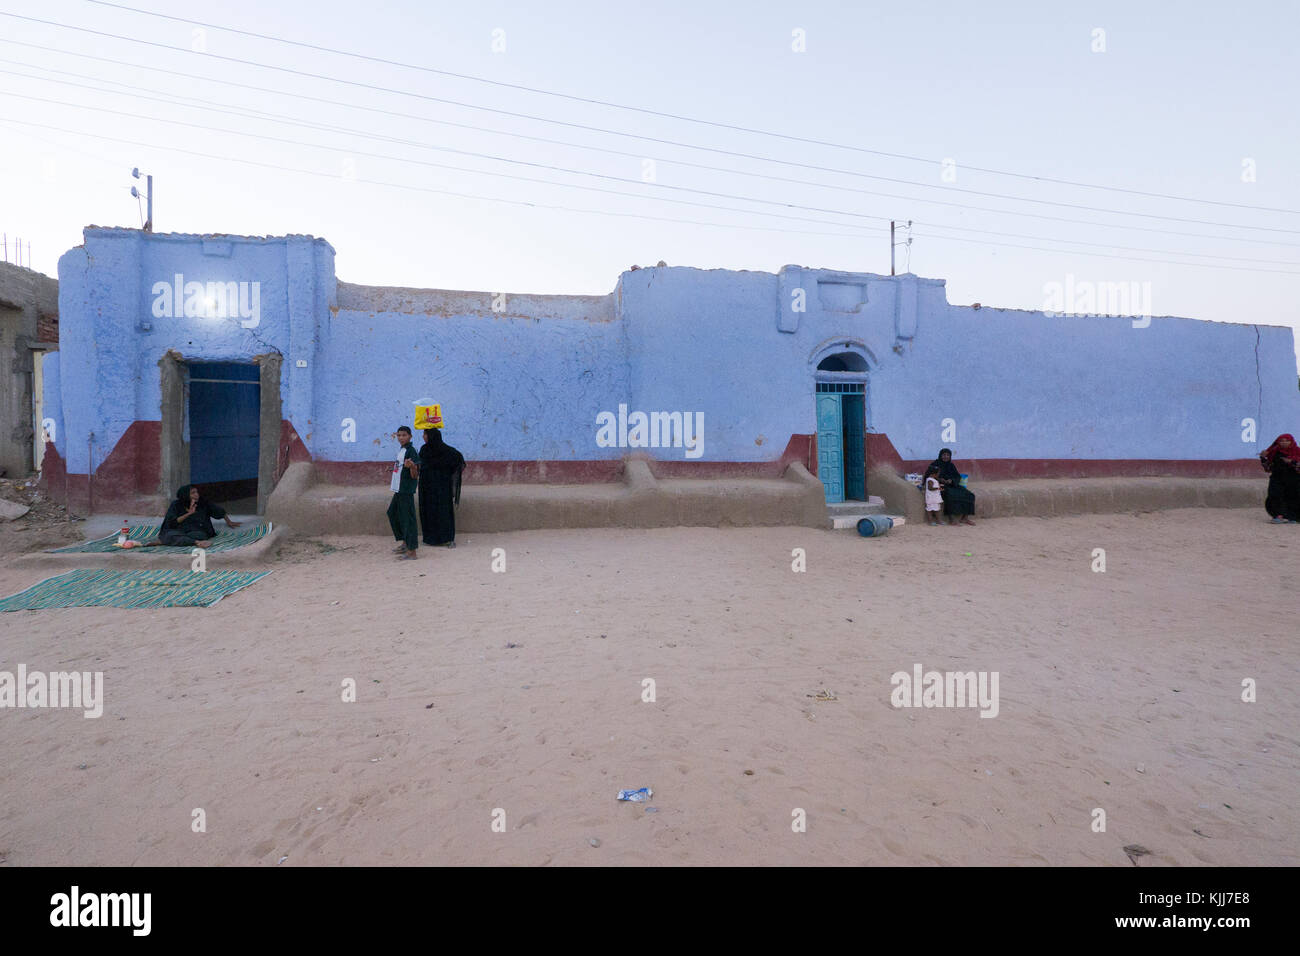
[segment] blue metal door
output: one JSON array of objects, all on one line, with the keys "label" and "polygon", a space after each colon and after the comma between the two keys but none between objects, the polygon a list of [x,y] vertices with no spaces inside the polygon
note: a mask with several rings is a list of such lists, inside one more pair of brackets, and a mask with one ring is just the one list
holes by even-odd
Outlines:
[{"label": "blue metal door", "polygon": [[842,411],[844,431],[844,493],[847,498],[854,500],[865,500],[865,404],[863,395],[855,394],[844,394],[842,400]]},{"label": "blue metal door", "polygon": [[818,393],[817,397],[817,441],[818,473],[824,485],[826,501],[831,504],[844,501],[843,459],[842,450],[843,432],[841,394]]},{"label": "blue metal door", "polygon": [[257,365],[238,363],[190,363],[189,400],[190,479],[193,484],[208,485],[207,494],[217,500],[256,494],[259,458],[260,412],[259,369]]}]

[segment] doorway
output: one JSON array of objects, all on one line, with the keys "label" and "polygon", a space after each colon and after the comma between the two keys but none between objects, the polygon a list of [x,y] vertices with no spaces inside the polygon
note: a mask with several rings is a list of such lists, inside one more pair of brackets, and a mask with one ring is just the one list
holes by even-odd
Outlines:
[{"label": "doorway", "polygon": [[185,419],[189,452],[189,483],[203,486],[205,497],[222,502],[231,511],[256,514],[258,507],[261,399],[260,369],[255,363],[215,362],[209,363],[189,362]]},{"label": "doorway", "polygon": [[865,501],[865,445],[866,423],[865,382],[841,382],[819,381],[816,386],[817,440],[818,474],[823,484],[827,503],[840,503],[847,500]]}]

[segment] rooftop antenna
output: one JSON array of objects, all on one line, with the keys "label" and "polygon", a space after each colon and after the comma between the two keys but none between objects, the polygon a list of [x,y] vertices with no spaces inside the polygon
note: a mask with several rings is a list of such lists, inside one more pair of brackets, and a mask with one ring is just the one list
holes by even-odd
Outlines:
[{"label": "rooftop antenna", "polygon": [[[143,227],[143,231],[152,233],[153,229],[153,208],[152,185],[152,174],[146,174],[146,191],[147,213],[146,221]],[[139,191],[136,186],[131,186],[131,193],[132,197],[139,199],[140,195]],[[141,173],[138,167],[132,169],[132,177],[136,179],[141,179]]]}]

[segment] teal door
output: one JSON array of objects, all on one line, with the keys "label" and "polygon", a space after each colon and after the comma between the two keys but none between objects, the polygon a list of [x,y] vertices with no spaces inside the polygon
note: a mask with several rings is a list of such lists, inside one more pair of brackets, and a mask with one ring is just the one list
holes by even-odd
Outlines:
[{"label": "teal door", "polygon": [[865,487],[865,397],[860,394],[843,394],[842,399],[842,409],[844,444],[843,450],[844,470],[844,496],[852,500],[866,500]]},{"label": "teal door", "polygon": [[837,503],[844,501],[843,449],[842,394],[818,393],[817,397],[817,443],[818,473],[824,485],[826,502]]}]

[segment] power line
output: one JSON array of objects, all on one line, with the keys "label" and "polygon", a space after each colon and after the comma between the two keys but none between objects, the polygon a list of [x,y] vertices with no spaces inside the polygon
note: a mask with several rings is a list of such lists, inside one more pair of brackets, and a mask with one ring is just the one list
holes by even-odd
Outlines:
[{"label": "power line", "polygon": [[[698,225],[752,231],[772,231],[859,240],[869,233],[884,231],[867,227],[751,210],[691,203],[703,207],[752,215],[767,216],[830,225],[859,230],[855,233],[837,233],[793,229],[783,226],[762,226],[711,222],[601,209],[589,209],[525,200],[514,200],[394,182],[357,178],[352,181],[364,184],[411,190],[474,200],[589,214],[641,219],[679,224]],[[168,152],[175,152],[215,161],[240,163],[261,168],[338,180],[338,174],[218,155],[173,147],[163,147]],[[80,132],[59,127],[0,117],[0,125],[19,124],[132,145],[157,147],[157,142],[147,142]],[[15,130],[23,135],[33,136],[26,131]]]},{"label": "power line", "polygon": [[[1300,266],[1300,261],[1261,259],[1257,257],[1236,257],[1213,253],[1202,253],[1177,250],[1129,246],[1113,243],[1099,243],[1056,237],[1003,232],[994,230],[959,226],[940,223],[930,223],[928,227],[995,236],[1002,236],[1040,241],[1054,242],[1111,249],[1153,253],[1160,255],[1172,255],[1208,259],[1219,259],[1225,261],[1256,262],[1267,264]],[[251,117],[314,129],[355,135],[433,150],[447,151],[507,162],[516,161],[479,153],[470,152],[390,137],[386,137],[365,131],[314,123],[303,123],[283,114],[267,113],[263,111],[253,110]],[[190,105],[148,95],[141,95],[141,98],[173,105]],[[239,116],[250,117],[239,110],[217,109],[214,111]],[[50,80],[54,82],[93,90],[97,88],[61,80]],[[296,145],[333,149],[344,149],[340,147],[319,146],[317,144],[292,142]],[[141,116],[140,118],[165,122],[182,122]],[[28,75],[0,69],[0,74],[7,73],[26,77]],[[724,172],[735,173],[739,171],[709,167]],[[399,157],[384,157],[400,162],[406,161]],[[255,133],[239,133],[244,136],[257,137]],[[93,107],[77,105],[79,109],[97,109]],[[728,197],[745,200],[749,197]],[[209,103],[212,101],[198,100],[199,103]],[[198,99],[191,97],[182,97],[182,99]],[[874,217],[885,221],[886,217]],[[219,106],[226,106],[230,104],[215,104]],[[1289,244],[1299,248],[1300,244]],[[95,90],[99,92],[113,92],[102,90]],[[618,180],[622,182],[632,182],[627,180]],[[741,213],[745,210],[733,210]],[[63,73],[68,71],[51,71]],[[126,86],[130,84],[113,84]],[[203,129],[211,129],[203,125]],[[567,172],[574,172],[570,170],[561,170]],[[133,113],[128,115],[137,116]]]},{"label": "power line", "polygon": [[[989,235],[1089,246],[1099,248],[1145,252],[1167,255],[1176,255],[1234,261],[1300,266],[1300,261],[1260,259],[1256,257],[1237,257],[1208,253],[1198,253],[1179,250],[1159,249],[1121,245],[1112,243],[1099,243],[1048,236],[1029,235],[927,222],[922,224],[927,227]],[[910,255],[910,242],[907,243]],[[928,238],[938,238],[932,235]]]},{"label": "power line", "polygon": [[[303,100],[450,127],[613,154],[646,158],[641,154],[541,137],[510,130],[503,130],[340,101],[272,88],[157,67],[0,37],[0,41],[39,50],[174,76]],[[372,87],[457,107],[664,145],[808,170],[934,189],[1003,198],[1021,202],[1055,204],[1050,201],[992,193],[882,176],[815,164],[779,159],[748,153],[584,125],[452,100],[384,88]],[[1124,224],[1103,224],[1092,221],[956,203],[926,200],[886,193],[871,193],[904,201],[929,202],[965,209],[1069,223],[1200,238],[1218,238],[1228,241],[1278,245],[1289,245],[1272,240],[1157,229]],[[62,71],[20,61],[6,60],[11,63],[84,78],[99,79],[68,71]],[[658,161],[705,169],[715,168],[678,159],[666,158]],[[1108,211],[1079,204],[1065,204],[1089,211],[1104,212]],[[795,180],[789,180],[832,188],[852,188]],[[132,89],[132,85],[113,81],[100,81]],[[762,177],[763,174],[737,171],[744,175]],[[1232,224],[1232,228],[1254,228]],[[181,52],[180,48],[164,47]],[[1121,210],[1118,214],[1130,214]]]},{"label": "power line", "polygon": [[[638,213],[625,213],[603,209],[585,209],[525,200],[515,200],[395,182],[357,178],[355,182],[372,185],[524,207],[544,208],[577,213],[709,226],[730,229],[763,229],[726,223],[715,223],[659,217]],[[60,127],[0,117],[0,122],[15,123],[137,146],[151,147],[166,152],[188,155],[211,161],[236,163],[261,168],[338,180],[338,174],[293,167],[236,157],[227,157],[178,147],[97,134],[79,132]],[[1001,246],[1062,255],[1080,255],[1092,257],[1133,261],[1131,256],[1055,249],[944,236],[928,235],[929,239],[941,241],[979,242],[984,245]],[[1300,276],[1300,272],[1281,270],[1152,259],[1136,260],[1166,265]],[[687,201],[657,197],[631,197],[653,199],[747,214],[815,222],[847,228],[867,229],[842,223],[834,223],[753,210],[737,209]],[[827,233],[809,233],[844,238],[859,238],[860,234],[855,236]]]},{"label": "power line", "polygon": [[[560,183],[545,180],[472,170],[462,170],[541,184],[585,189],[626,198],[636,198],[732,212],[834,226],[839,228],[861,230],[857,235],[829,234],[844,238],[858,238],[872,230],[868,226],[787,215],[759,210],[743,209],[664,197],[638,196],[618,191]],[[171,146],[160,145],[157,141],[142,141],[79,131],[0,116],[0,123],[14,123],[131,145],[156,148],[164,151],[199,157],[321,177],[338,180],[338,174],[223,156]],[[376,185],[410,189],[472,199],[485,199],[475,194],[436,189],[380,180],[364,180],[359,178],[352,181]],[[526,206],[545,206],[545,204],[523,200],[492,200],[487,201],[510,202]],[[323,147],[328,149],[349,152],[336,147]],[[548,208],[567,209],[571,207],[552,206]],[[462,167],[442,167],[460,170]],[[440,164],[418,163],[422,165],[436,165]],[[730,228],[748,228],[733,225]]]},{"label": "power line", "polygon": [[[189,128],[318,149],[389,161],[569,188],[585,189],[619,195],[629,195],[619,191],[520,176],[491,170],[482,170],[331,145],[309,142],[180,120],[148,116],[135,112],[80,104],[0,90],[0,95],[102,113],[113,114]],[[887,221],[887,217],[738,195],[677,185],[640,181],[584,170],[572,169],[551,164],[512,159],[471,152],[454,150],[474,157],[630,185],[645,186],[712,197],[870,220]]]},{"label": "power line", "polygon": [[[530,163],[492,155],[461,150],[450,149],[412,141],[389,138],[391,141],[413,146],[418,148],[437,149],[488,159],[494,161],[511,163],[552,170],[574,175],[590,176],[611,181],[636,185],[653,185],[662,188],[676,189],[684,191],[754,203],[780,206],[784,208],[796,208],[836,215],[844,215],[858,218],[875,219],[884,221],[886,217],[878,217],[832,209],[826,209],[768,200],[755,199],[751,197],[733,195],[702,190],[696,190],[685,187],[664,187],[656,183],[648,184],[616,177],[603,175],[583,170],[575,170],[549,164]],[[1050,237],[1030,236],[1014,233],[1003,233],[990,230],[982,230],[957,226],[948,226],[936,224],[934,228],[980,233],[990,235],[1000,235],[1044,241],[1059,242],[1075,245],[1087,245],[1099,248],[1112,248],[1127,249],[1135,251],[1148,251],[1160,254],[1192,257],[1197,258],[1218,258],[1227,261],[1260,261],[1251,259],[1244,259],[1237,257],[1216,256],[1212,254],[1155,249],[1149,250],[1139,247],[1117,246],[1098,243],[1090,243],[1077,240],[1059,239]],[[155,121],[173,123],[194,128],[206,129],[282,142],[313,148],[347,152],[384,159],[391,158],[382,155],[361,151],[347,150],[322,144],[312,143],[300,143],[275,137],[267,137],[256,134],[244,133],[238,130],[231,130],[204,126],[200,124],[186,123],[181,121],[167,120],[154,117],[142,117]],[[676,160],[660,160],[667,162],[677,162],[683,165],[742,175],[754,175],[759,177],[825,188],[835,188],[875,195],[877,194],[866,190],[854,190],[849,187],[840,187],[824,184],[791,179],[783,177],[775,177],[759,174],[689,163]],[[327,131],[347,133],[358,135],[370,135],[360,131],[320,124],[300,123],[282,115],[272,114],[257,110],[252,110],[253,113],[259,114],[258,118],[277,118],[295,125]],[[426,163],[415,160],[398,159],[397,161],[414,163],[418,165],[428,165],[481,175],[504,175],[482,170],[466,169],[466,168],[433,163]],[[558,183],[552,181],[534,179],[527,177],[505,176],[505,178],[519,179],[523,181],[570,188],[590,188],[572,184]],[[609,150],[599,147],[591,147],[580,144],[564,143],[560,141],[548,140],[542,140],[563,145],[622,155],[637,155],[615,150]],[[685,203],[689,205],[702,206],[706,208],[717,208],[739,213],[754,215],[773,215],[755,210],[744,210],[699,203]],[[23,97],[40,101],[66,105],[76,108],[87,108],[77,104],[70,104],[55,100],[43,100],[37,97]],[[841,228],[855,228],[851,224],[843,223],[828,223],[823,220],[806,220],[831,225],[837,225]],[[986,211],[1003,214],[1020,215],[1032,215],[1030,214],[1022,214],[1007,210],[986,209]],[[248,118],[248,113],[220,109],[218,111]],[[932,202],[929,200],[917,199],[913,197],[892,197],[914,202]],[[1216,236],[1204,236],[1200,234],[1183,234],[1187,235],[1200,235],[1204,238],[1237,239],[1240,237]],[[1296,264],[1287,261],[1269,260],[1262,260],[1273,264],[1284,265]],[[600,192],[626,196],[627,193],[608,190],[594,190]],[[481,131],[506,135],[520,135],[502,131],[490,130],[481,130]],[[650,198],[659,201],[666,201],[681,202],[676,200],[664,200],[660,197],[639,196],[635,198]],[[1102,226],[1106,224],[1075,220],[1084,224],[1094,226]],[[212,102],[202,100],[196,97],[183,97],[199,103]],[[180,52],[186,51],[160,44],[153,44],[148,45],[160,46]],[[242,62],[248,62],[252,65],[275,69],[275,67],[270,67],[250,61],[238,61]],[[771,160],[764,157],[753,157],[761,160],[773,162],[782,162],[778,160]],[[125,84],[109,81],[112,85],[130,87],[130,84]],[[47,69],[32,64],[18,63],[22,65],[42,69]],[[1250,228],[1237,226],[1233,224],[1216,224],[1225,225],[1231,228]],[[604,130],[598,130],[616,135],[627,135],[612,131]],[[979,207],[965,207],[958,204],[938,203],[945,205],[955,205],[964,208],[981,208]],[[1035,247],[1013,246],[1009,244],[1004,244],[1016,248],[1037,248]],[[169,102],[166,100],[160,100],[156,97],[145,97],[162,102]],[[1038,250],[1053,252],[1063,252],[1066,250]],[[1003,197],[1019,201],[1021,197]],[[782,217],[780,218],[799,219],[807,217]],[[956,237],[930,236],[939,239]],[[125,115],[137,115],[118,111],[109,111],[121,113]],[[1271,231],[1286,232],[1289,230],[1268,230]],[[330,77],[318,77],[322,79],[335,79]],[[482,129],[471,125],[470,129]],[[1168,264],[1190,264],[1174,262]],[[135,39],[126,37],[118,37],[122,39]],[[139,66],[130,63],[126,66]],[[529,138],[542,139],[539,137],[524,137]],[[75,86],[80,86],[80,84],[67,84]],[[436,120],[428,120],[432,122],[441,122]],[[109,91],[99,90],[99,92],[111,92]],[[1135,227],[1120,227],[1119,228],[1135,228]],[[314,74],[305,74],[312,76],[318,76]],[[268,90],[266,92],[281,92]],[[62,26],[58,24],[51,24],[55,26]],[[54,72],[67,72],[65,71],[50,71]],[[391,91],[400,93],[405,91]],[[204,108],[200,106],[190,108]],[[1091,207],[1079,207],[1088,208],[1092,212]],[[1054,217],[1039,217],[1043,218],[1056,218]],[[1160,218],[1173,218],[1171,217],[1156,217]],[[307,97],[311,99],[318,99],[313,97]],[[1094,210],[1104,212],[1107,210]],[[64,82],[56,80],[52,82]],[[913,184],[917,185],[928,185],[926,184]],[[1145,260],[1149,261],[1160,261],[1158,260]],[[423,118],[413,117],[419,119]]]},{"label": "power line", "polygon": [[[473,130],[511,136],[579,149],[627,157],[648,159],[673,165],[815,187],[916,202],[1013,215],[1035,216],[1010,210],[999,210],[873,191],[844,186],[695,163],[666,157],[647,157],[637,153],[478,127],[385,110],[375,110],[381,113]],[[235,105],[188,96],[181,96],[171,99],[151,95],[149,88],[108,80],[103,80],[111,85],[142,92],[135,94],[141,98],[172,105],[188,106],[248,118],[269,119],[306,128],[362,136],[425,149],[462,154],[504,162],[516,162],[510,159],[448,147],[378,135],[371,132],[327,124],[297,120],[290,116],[246,107],[229,108]],[[1181,236],[1288,246],[1300,248],[1300,244],[1277,241],[1169,230],[1156,230],[1125,226],[1111,226],[1103,223],[1058,217],[1034,217],[1109,228],[1124,228]],[[37,77],[12,71],[0,70],[3,73],[112,94],[117,92],[64,80]],[[86,79],[98,78],[0,57],[0,61],[54,73]],[[1147,250],[1172,254],[1203,255],[1196,253],[1180,253],[1175,250]],[[315,97],[304,97],[311,100],[334,104],[330,101]],[[1052,239],[1049,241],[1076,242],[1076,240]],[[986,230],[974,230],[995,235],[999,233]],[[281,91],[266,89],[266,92],[277,93]],[[1112,245],[1111,248],[1134,248]],[[193,103],[181,103],[183,99]],[[364,107],[353,107],[359,109],[371,109]]]},{"label": "power line", "polygon": [[[642,196],[619,191],[520,176],[488,170],[478,170],[446,164],[352,149],[347,147],[301,141],[177,120],[146,116],[128,111],[110,109],[0,91],[0,94],[98,112],[122,115],[212,132],[218,132],[298,146],[381,159],[390,161],[517,180],[545,185],[588,190],[659,201],[682,202],[664,197]],[[887,217],[750,197],[688,187],[643,182],[584,170],[576,170],[549,164],[510,159],[470,152],[471,156],[569,174],[587,176],[601,180],[633,185],[643,185],[719,198],[884,222],[889,221]],[[1262,261],[1272,264],[1300,266],[1300,262],[1269,260],[1183,252],[1172,250],[1144,250],[1158,253],[1220,259],[1226,261]],[[987,230],[980,230],[967,227],[948,227],[960,230],[994,234]],[[757,212],[753,210],[731,210],[737,212]],[[467,151],[450,150],[459,154]]]},{"label": "power line", "polygon": [[[158,92],[155,87],[140,86],[93,75],[58,69],[0,56],[0,62],[50,73],[90,80],[113,87],[120,87],[137,95],[145,94],[146,98],[173,105],[206,104],[212,105],[213,101],[171,92],[165,97],[146,95]],[[58,83],[103,93],[131,95],[121,91],[105,89],[95,86],[10,70],[0,70],[0,72],[27,79],[34,79],[44,82]],[[250,107],[243,107],[248,113],[276,119],[283,118],[284,114],[271,113]],[[314,97],[323,103],[332,101]]]},{"label": "power line", "polygon": [[[517,84],[313,44],[172,15],[101,0],[85,0],[92,4],[294,46],[377,63],[542,95],[733,131],[761,135],[803,144],[824,146],[879,156],[934,165],[934,160],[925,158],[833,142],[800,137],[778,132],[729,124],[688,116]],[[1151,192],[966,165],[965,169],[985,173],[1059,185],[1119,192],[1126,194],[1260,211],[1300,215],[1300,210],[1260,206]]]},{"label": "power line", "polygon": [[[43,137],[26,130],[12,130],[16,134],[61,150],[76,153],[114,167],[120,171],[125,164],[83,149]],[[130,187],[111,182],[106,178],[97,176],[83,176],[79,177],[100,185],[115,189],[126,190]]]},{"label": "power line", "polygon": [[1300,272],[1291,272],[1284,270],[1254,269],[1247,267],[1220,266],[1208,263],[1200,263],[1180,262],[1122,255],[1113,256],[1099,253],[1090,253],[1072,250],[1056,250],[1020,244],[997,242],[988,242],[984,240],[947,236],[927,235],[922,233],[916,234],[918,238],[936,239],[955,242],[974,243],[1044,252],[1052,252],[1060,254],[1094,256],[1169,265],[1178,265],[1224,269],[1241,269],[1245,271],[1255,271],[1286,275],[1300,276]]},{"label": "power line", "polygon": [[[488,111],[521,118],[567,126],[612,135],[634,135],[606,129],[544,118],[510,111],[493,109],[444,98],[434,97],[405,90],[368,84],[326,75],[307,72],[246,59],[209,53],[203,53],[204,57],[281,72],[303,77],[328,81],[370,90],[458,106],[471,109]],[[1247,230],[1293,234],[1300,234],[1300,230],[1290,230],[1271,227],[1254,226],[1182,217],[1167,216],[1123,210],[1116,210],[1077,204],[1068,204],[1022,197],[1007,197],[1015,201],[1064,205],[1089,211],[1192,224]],[[0,15],[56,27],[158,48],[180,53],[194,53],[192,51],[170,45],[128,36],[89,29],[0,11]],[[971,206],[955,203],[947,203],[936,200],[925,200],[908,197],[895,197],[917,202],[931,202],[937,204],[1008,214],[1029,216],[1034,214],[1022,213]],[[636,138],[688,148],[701,148],[690,144],[675,141],[636,136]],[[806,140],[796,137],[788,137],[783,134],[772,133],[771,135],[807,143],[836,146],[841,144],[825,143],[814,140]],[[754,132],[763,132],[748,130],[742,127],[729,127],[724,124],[712,124],[725,128]],[[1294,211],[1282,209],[1269,209],[1265,207],[1258,207],[1267,211],[1289,213]],[[746,154],[750,158],[776,162],[784,162]],[[926,184],[912,183],[925,188],[943,188]],[[863,152],[874,152],[855,147],[841,146],[846,149],[858,149]],[[970,169],[982,171],[977,167],[965,167]],[[845,173],[849,175],[868,175],[856,173]],[[954,187],[952,191],[967,191]],[[672,114],[661,114],[671,118]]]},{"label": "power line", "polygon": [[[1182,237],[1216,239],[1227,242],[1245,242],[1257,245],[1284,246],[1296,246],[1296,243],[1281,242],[1276,239],[1260,239],[1219,234],[1190,233],[1175,229],[1155,229],[1150,226],[1143,226],[1123,224],[1110,224],[1093,220],[1072,219],[1066,216],[1050,216],[1039,213],[1015,211],[1015,209],[1001,209],[978,206],[970,206],[964,203],[951,203],[941,200],[919,199],[912,196],[898,196],[891,194],[871,194],[889,196],[909,202],[930,203],[939,206],[953,207],[981,212],[992,212],[996,215],[1015,216],[1058,222],[1066,222],[1070,224],[1092,226],[1092,228],[1123,229],[1133,232],[1150,233],[1161,235],[1178,235]],[[352,104],[341,103],[308,95],[276,90],[272,88],[255,86],[209,77],[201,77],[205,81],[252,90],[316,101],[363,111],[374,112],[437,124],[448,125],[490,133],[528,139],[536,139],[546,142],[560,144],[577,148],[589,148],[589,150],[616,153],[616,155],[637,155],[637,153],[625,153],[615,150],[608,150],[602,147],[591,147],[576,143],[571,144],[556,140],[516,133],[504,130],[493,130],[480,127],[443,120],[434,120],[434,118],[417,116],[417,114],[396,112],[383,109]],[[146,66],[127,61],[115,60],[106,57],[92,56],[85,53],[74,53],[53,47],[43,47],[38,44],[24,43],[19,40],[6,40],[0,37],[0,42],[15,43],[19,46],[32,47],[59,53],[67,53],[71,56],[85,57],[87,59],[105,61],[138,69],[154,70],[161,73],[176,75],[190,79],[195,79],[194,75],[173,70],[168,70]],[[752,158],[788,165],[804,166],[808,168],[823,169],[818,166],[811,166],[799,163],[787,163],[783,160],[768,160],[761,157]],[[689,147],[712,152],[719,152],[728,155],[748,156],[748,153],[735,153],[723,150],[713,150],[709,147]],[[683,163],[679,160],[666,159],[666,163],[672,164],[693,165],[708,169],[716,169],[711,166],[702,166],[698,164]],[[37,65],[35,69],[44,69],[50,72],[63,73],[71,75],[84,75],[71,73],[64,70],[50,70]],[[727,172],[736,172],[750,176],[764,177],[762,173],[745,173],[740,170],[727,170]],[[623,135],[639,139],[647,139],[634,134],[614,133],[614,135]],[[129,83],[119,83],[115,81],[110,81],[115,86],[123,86],[130,87]],[[318,129],[338,129],[338,127],[317,125]],[[470,109],[489,109],[489,112],[505,112],[483,107],[474,107]],[[259,111],[251,108],[251,112],[266,115],[265,111]],[[654,140],[654,142],[662,142],[671,143],[673,140]],[[24,64],[20,61],[8,61],[16,62],[20,65],[32,66],[32,64]],[[1061,242],[1072,242],[1067,239],[1060,239]],[[809,185],[821,185],[810,181]],[[582,129],[593,129],[593,127],[582,127]],[[1234,226],[1234,228],[1245,228],[1245,226]],[[853,187],[839,187],[848,190]],[[860,190],[864,193],[871,193],[867,190]],[[834,186],[828,186],[832,189],[838,189]],[[576,124],[559,124],[571,126]],[[546,119],[541,122],[552,122]]]}]

